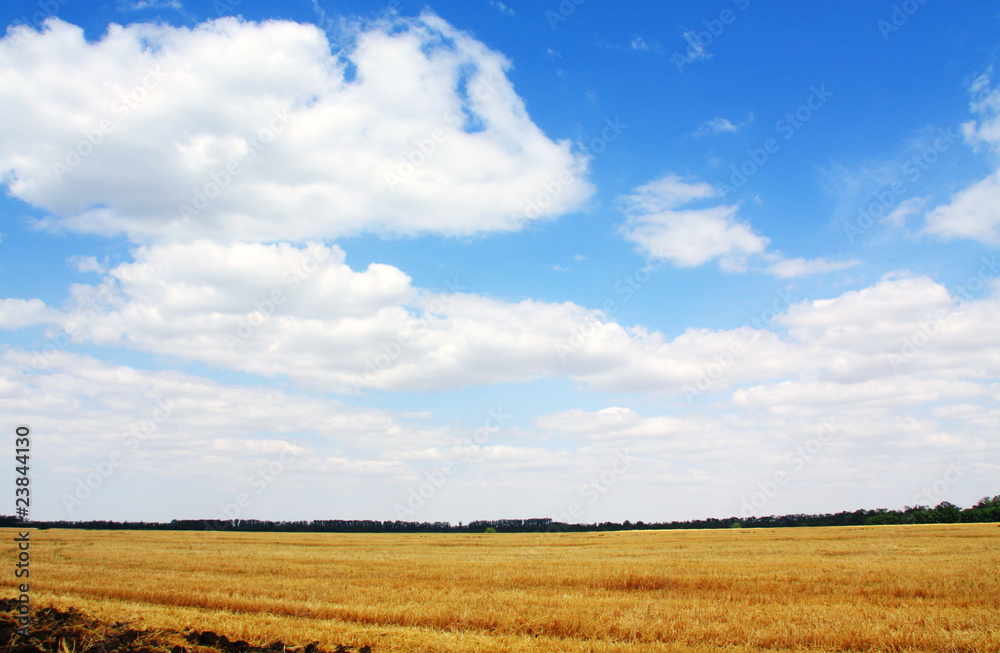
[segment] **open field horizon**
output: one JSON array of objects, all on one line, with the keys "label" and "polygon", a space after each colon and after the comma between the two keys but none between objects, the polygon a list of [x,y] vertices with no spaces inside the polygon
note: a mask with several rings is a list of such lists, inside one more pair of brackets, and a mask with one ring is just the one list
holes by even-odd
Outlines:
[{"label": "open field horizon", "polygon": [[[32,605],[78,608],[103,620],[135,622],[135,627],[208,630],[261,645],[278,639],[289,643],[368,644],[378,651],[762,651],[1000,651],[1000,533],[994,523],[793,529],[534,534],[324,534],[41,530],[33,532]],[[4,590],[13,591],[14,577],[2,579]]]}]

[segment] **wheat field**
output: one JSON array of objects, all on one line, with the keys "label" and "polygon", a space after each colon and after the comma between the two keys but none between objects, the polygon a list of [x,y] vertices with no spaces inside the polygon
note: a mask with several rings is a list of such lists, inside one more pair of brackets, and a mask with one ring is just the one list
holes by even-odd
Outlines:
[{"label": "wheat field", "polygon": [[[1000,651],[1000,531],[995,524],[538,534],[314,534],[42,530],[32,533],[32,604],[78,608],[107,621],[134,621],[137,627],[209,630],[261,644],[271,641],[370,644],[376,652],[638,651]],[[15,596],[13,572],[0,575],[4,594]],[[4,547],[9,570],[14,566],[12,547]],[[3,537],[13,542],[14,532],[6,528]]]}]

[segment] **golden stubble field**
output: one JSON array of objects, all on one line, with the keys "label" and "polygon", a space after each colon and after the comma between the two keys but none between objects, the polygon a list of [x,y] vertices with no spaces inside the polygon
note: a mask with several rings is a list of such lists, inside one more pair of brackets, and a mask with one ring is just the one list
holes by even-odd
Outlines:
[{"label": "golden stubble field", "polygon": [[[37,606],[76,607],[108,621],[135,621],[136,627],[209,630],[262,645],[277,639],[292,643],[367,644],[380,651],[833,651],[1000,651],[1000,529],[994,524],[804,529],[623,532],[616,533],[451,535],[317,534],[41,530],[32,533],[32,602]],[[13,572],[0,575],[4,595],[15,596]],[[13,570],[13,546],[6,546],[6,565]],[[12,543],[15,532],[6,528],[3,537]]]}]

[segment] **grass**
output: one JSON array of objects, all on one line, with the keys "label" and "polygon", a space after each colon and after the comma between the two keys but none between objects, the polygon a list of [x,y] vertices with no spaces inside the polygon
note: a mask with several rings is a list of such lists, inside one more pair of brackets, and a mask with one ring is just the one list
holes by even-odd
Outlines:
[{"label": "grass", "polygon": [[[211,630],[253,643],[318,641],[325,647],[367,644],[379,651],[590,651],[1000,651],[1000,530],[994,525],[962,524],[808,529],[674,531],[561,534],[270,534],[236,533],[42,530],[32,534],[32,602],[64,608],[75,606],[107,621],[133,621],[137,627]],[[15,580],[13,573],[0,575],[0,585],[13,597]],[[6,547],[6,565],[13,570],[13,547]]]}]

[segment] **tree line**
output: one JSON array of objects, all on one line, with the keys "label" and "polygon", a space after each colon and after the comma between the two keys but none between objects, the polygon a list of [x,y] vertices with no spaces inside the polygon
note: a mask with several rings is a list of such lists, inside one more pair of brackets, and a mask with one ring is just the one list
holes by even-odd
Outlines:
[{"label": "tree line", "polygon": [[963,509],[945,500],[934,507],[920,506],[906,507],[903,511],[886,509],[846,511],[833,514],[793,514],[789,515],[660,522],[629,521],[574,524],[554,521],[548,518],[480,520],[467,523],[397,521],[353,520],[274,521],[250,519],[218,520],[176,519],[169,522],[95,521],[25,521],[15,516],[0,516],[0,527],[18,527],[108,530],[287,532],[390,533],[475,533],[578,532],[634,530],[805,527],[908,524],[1000,522],[1000,495],[983,498],[972,507]]}]

